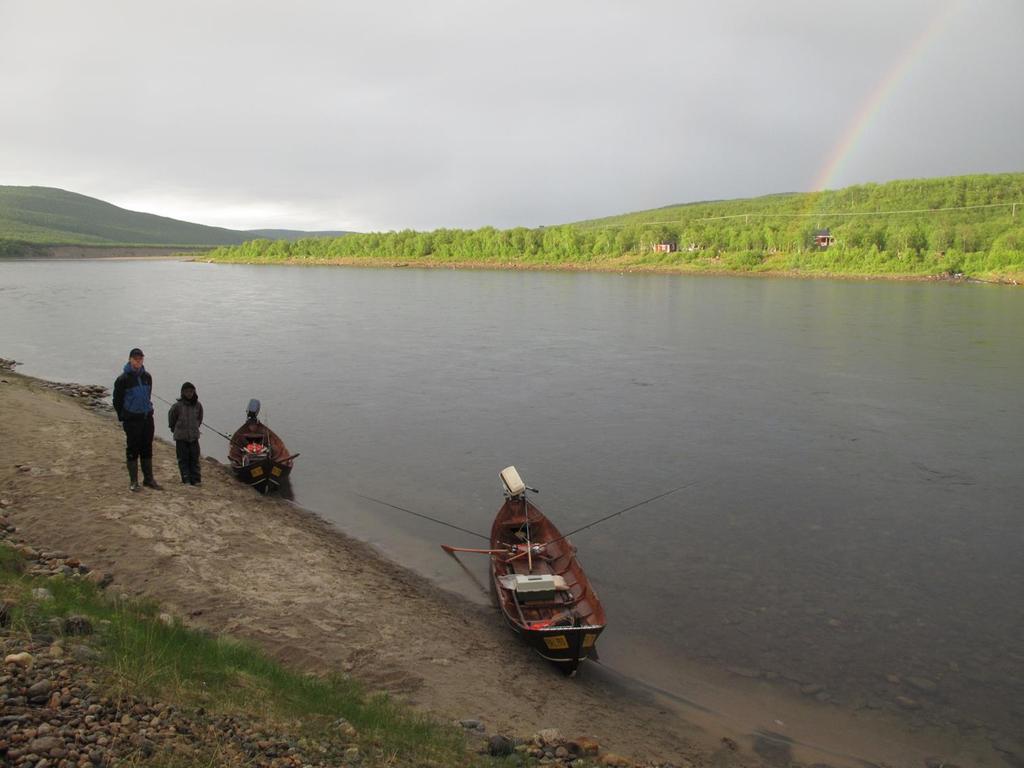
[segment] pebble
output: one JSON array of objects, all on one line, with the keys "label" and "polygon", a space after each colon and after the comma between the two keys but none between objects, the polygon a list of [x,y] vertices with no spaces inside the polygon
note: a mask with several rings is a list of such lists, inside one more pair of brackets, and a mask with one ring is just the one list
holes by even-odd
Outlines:
[{"label": "pebble", "polygon": [[541,746],[554,745],[560,744],[563,740],[562,736],[557,729],[552,728],[550,729],[542,729],[534,736],[533,741]]},{"label": "pebble", "polygon": [[600,746],[597,740],[586,736],[582,736],[568,742],[568,746],[571,751],[580,756],[587,757],[591,757],[596,756],[599,752]]},{"label": "pebble", "polygon": [[488,753],[492,756],[505,756],[513,753],[514,746],[513,741],[505,736],[499,735],[491,736],[488,742]]},{"label": "pebble", "polygon": [[10,664],[14,664],[21,667],[31,668],[34,658],[29,652],[21,652],[7,655],[4,660],[5,665]]},{"label": "pebble", "polygon": [[63,630],[66,635],[88,635],[93,633],[92,623],[86,616],[75,614],[67,617],[63,623]]}]

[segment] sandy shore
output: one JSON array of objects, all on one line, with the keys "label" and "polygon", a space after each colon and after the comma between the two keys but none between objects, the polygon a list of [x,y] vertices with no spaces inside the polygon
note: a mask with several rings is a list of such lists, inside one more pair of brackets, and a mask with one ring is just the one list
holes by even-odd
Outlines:
[{"label": "sandy shore", "polygon": [[46,388],[36,380],[3,370],[0,374],[0,415],[7,451],[0,470],[0,494],[19,536],[32,546],[63,550],[114,576],[113,590],[152,597],[192,625],[254,641],[277,658],[317,674],[343,671],[446,719],[479,718],[490,731],[522,736],[552,726],[567,736],[590,735],[611,751],[639,760],[670,761],[681,766],[757,766],[763,761],[745,747],[689,720],[654,694],[593,664],[569,680],[537,658],[506,628],[496,610],[475,605],[436,588],[308,512],[280,499],[261,497],[234,481],[220,464],[208,463],[201,488],[180,485],[172,444],[156,441],[153,465],[166,490],[129,494],[123,459],[124,436],[112,414],[89,411],[75,399]]}]

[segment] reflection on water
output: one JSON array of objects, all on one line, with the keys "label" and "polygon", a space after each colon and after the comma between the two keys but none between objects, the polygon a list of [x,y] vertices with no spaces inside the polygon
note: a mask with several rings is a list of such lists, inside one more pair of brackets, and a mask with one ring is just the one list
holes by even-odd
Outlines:
[{"label": "reflection on water", "polygon": [[[1024,526],[1021,519],[1024,350],[1024,293],[992,286],[818,282],[642,276],[215,266],[177,263],[1,263],[3,356],[24,360],[27,374],[104,383],[113,378],[129,348],[141,345],[161,393],[174,393],[185,378],[197,383],[213,427],[236,422],[250,396],[262,399],[265,419],[299,452],[296,499],[447,586],[477,597],[477,589],[436,544],[474,544],[463,535],[371,503],[354,491],[485,533],[498,506],[497,471],[513,462],[542,493],[537,501],[562,530],[571,529],[692,479],[696,485],[573,537],[610,614],[601,657],[614,667],[684,657],[787,692],[800,701],[894,717],[912,731],[930,728],[1010,749],[1024,725]],[[206,435],[203,452],[217,454],[216,436]],[[482,579],[482,562],[465,564]]]}]

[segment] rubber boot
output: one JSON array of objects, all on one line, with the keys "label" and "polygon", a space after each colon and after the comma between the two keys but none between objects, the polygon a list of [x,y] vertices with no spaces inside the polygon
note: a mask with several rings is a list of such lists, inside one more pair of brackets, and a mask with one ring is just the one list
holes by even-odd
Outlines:
[{"label": "rubber boot", "polygon": [[152,464],[152,458],[142,458],[141,463],[144,477],[143,481],[143,485],[154,490],[162,490],[162,486],[156,481],[153,475]]},{"label": "rubber boot", "polygon": [[133,492],[138,492],[141,488],[138,482],[138,459],[127,460],[127,467],[130,479],[130,483],[129,490]]}]

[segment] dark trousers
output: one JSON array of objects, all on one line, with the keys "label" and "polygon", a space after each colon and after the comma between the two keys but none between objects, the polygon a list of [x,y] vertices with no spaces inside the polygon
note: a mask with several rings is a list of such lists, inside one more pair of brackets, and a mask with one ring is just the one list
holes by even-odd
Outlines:
[{"label": "dark trousers", "polygon": [[197,483],[201,482],[200,455],[199,441],[176,440],[175,442],[178,465],[181,474],[182,482]]},{"label": "dark trousers", "polygon": [[127,418],[122,423],[123,428],[126,435],[126,459],[130,464],[139,459],[147,460],[152,458],[152,445],[155,431],[153,414],[151,413],[144,417],[135,419]]}]

